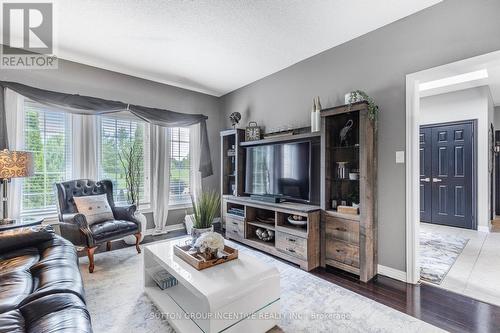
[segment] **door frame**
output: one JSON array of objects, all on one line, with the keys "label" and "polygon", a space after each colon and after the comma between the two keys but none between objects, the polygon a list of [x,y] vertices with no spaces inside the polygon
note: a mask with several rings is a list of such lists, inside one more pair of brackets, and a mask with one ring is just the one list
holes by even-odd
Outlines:
[{"label": "door frame", "polygon": [[405,198],[406,242],[406,279],[407,283],[418,284],[420,277],[420,268],[418,263],[419,247],[419,235],[420,213],[419,201],[420,199],[419,189],[420,185],[419,176],[420,175],[419,154],[420,114],[420,93],[419,86],[420,82],[426,82],[440,79],[454,75],[474,71],[479,69],[483,69],[485,64],[499,61],[500,57],[500,50],[489,53],[454,62],[428,69],[406,75],[406,118],[405,125],[406,135],[405,150],[406,154],[405,167],[405,180],[406,194]]},{"label": "door frame", "polygon": [[[448,126],[470,124],[472,125],[473,142],[472,143],[472,155],[473,159],[472,172],[472,187],[473,193],[472,200],[473,198],[472,213],[472,230],[478,230],[478,223],[477,219],[478,215],[478,174],[477,169],[478,158],[477,154],[478,146],[478,119],[469,119],[467,120],[454,121],[448,122],[434,123],[430,124],[420,125],[419,128],[430,128],[442,126]],[[420,198],[419,201],[420,206]]]}]

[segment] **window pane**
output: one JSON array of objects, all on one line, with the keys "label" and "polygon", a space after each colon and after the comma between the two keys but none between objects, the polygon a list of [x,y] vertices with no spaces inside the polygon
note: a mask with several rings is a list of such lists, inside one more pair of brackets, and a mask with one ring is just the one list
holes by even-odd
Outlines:
[{"label": "window pane", "polygon": [[25,150],[32,152],[34,157],[34,176],[23,179],[21,210],[22,213],[27,213],[32,210],[42,210],[51,209],[55,211],[55,196],[53,187],[54,183],[63,181],[69,179],[71,175],[71,143],[70,122],[71,116],[62,112],[58,112],[30,100],[26,100],[24,107],[24,142]]},{"label": "window pane", "polygon": [[100,179],[108,179],[113,182],[114,198],[117,203],[124,203],[129,202],[126,175],[126,170],[128,167],[128,161],[127,156],[133,147],[143,162],[140,166],[139,172],[140,184],[139,199],[141,203],[149,201],[149,186],[147,186],[149,170],[149,140],[147,134],[149,129],[145,122],[109,117],[101,117],[100,159]]},{"label": "window pane", "polygon": [[170,154],[171,159],[170,182],[170,204],[183,204],[191,202],[190,193],[190,162],[189,139],[189,128],[170,128],[171,151]]}]

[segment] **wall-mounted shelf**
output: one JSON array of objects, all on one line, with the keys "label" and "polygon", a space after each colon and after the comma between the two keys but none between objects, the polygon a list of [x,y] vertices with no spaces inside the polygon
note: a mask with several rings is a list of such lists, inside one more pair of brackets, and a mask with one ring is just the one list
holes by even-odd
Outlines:
[{"label": "wall-mounted shelf", "polygon": [[275,143],[282,142],[290,142],[300,140],[304,140],[314,138],[320,138],[320,132],[308,132],[310,133],[306,133],[291,135],[286,135],[268,138],[260,140],[242,142],[241,145],[242,147],[260,145]]}]

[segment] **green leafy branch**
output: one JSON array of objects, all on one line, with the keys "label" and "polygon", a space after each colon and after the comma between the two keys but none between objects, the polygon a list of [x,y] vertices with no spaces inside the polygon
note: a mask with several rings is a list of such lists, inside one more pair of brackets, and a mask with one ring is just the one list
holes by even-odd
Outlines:
[{"label": "green leafy branch", "polygon": [[350,93],[349,98],[349,103],[348,108],[350,109],[353,103],[362,100],[366,101],[368,104],[368,116],[370,120],[374,121],[378,119],[379,108],[375,103],[374,99],[371,97],[365,92],[361,90],[355,90]]}]

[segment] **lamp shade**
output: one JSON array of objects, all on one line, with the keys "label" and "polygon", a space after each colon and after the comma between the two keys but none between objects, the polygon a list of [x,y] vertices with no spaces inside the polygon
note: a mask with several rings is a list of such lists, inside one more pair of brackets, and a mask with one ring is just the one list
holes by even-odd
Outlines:
[{"label": "lamp shade", "polygon": [[33,175],[34,171],[33,160],[33,155],[31,152],[19,151],[10,151],[6,149],[0,151],[0,179],[7,179],[19,177],[27,177]]}]

